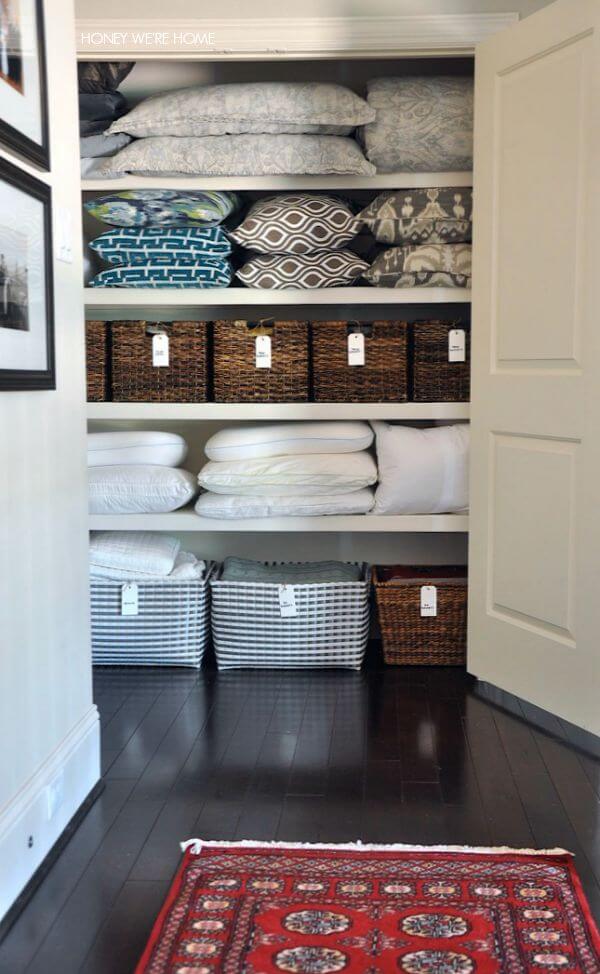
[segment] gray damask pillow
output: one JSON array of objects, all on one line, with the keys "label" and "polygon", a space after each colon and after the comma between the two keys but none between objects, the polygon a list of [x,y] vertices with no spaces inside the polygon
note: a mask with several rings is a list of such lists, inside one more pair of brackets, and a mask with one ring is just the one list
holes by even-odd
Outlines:
[{"label": "gray damask pillow", "polygon": [[261,253],[309,253],[317,249],[338,249],[356,237],[360,224],[348,206],[341,200],[324,195],[295,193],[259,200],[253,205],[245,219],[230,235],[235,242],[251,250]]},{"label": "gray damask pillow", "polygon": [[123,132],[138,137],[171,135],[179,137],[255,133],[312,133],[347,135],[354,127],[373,121],[376,110],[347,87],[336,84],[313,82],[256,82],[198,86],[159,94],[145,100],[111,126],[110,132]]},{"label": "gray damask pillow", "polygon": [[248,287],[271,289],[289,289],[293,288],[310,289],[351,285],[368,267],[367,263],[349,250],[322,250],[306,254],[273,254],[257,256],[248,261],[237,273],[237,277]]},{"label": "gray damask pillow", "polygon": [[471,279],[471,245],[464,243],[456,244],[430,244],[419,246],[393,247],[382,252],[363,276],[372,284],[379,287],[416,287],[421,286],[432,287],[436,286],[449,287],[470,287]]},{"label": "gray damask pillow", "polygon": [[472,233],[472,189],[460,187],[401,190],[381,193],[356,218],[367,226],[379,242],[391,244],[413,244],[470,242]]},{"label": "gray damask pillow", "polygon": [[101,178],[128,173],[147,175],[171,175],[188,174],[221,176],[232,175],[344,174],[373,175],[376,168],[366,160],[357,142],[350,138],[324,135],[280,135],[234,135],[180,138],[166,136],[140,139],[133,142],[120,152],[104,161],[94,172],[94,177]]},{"label": "gray damask pillow", "polygon": [[367,157],[377,168],[379,172],[469,171],[472,167],[473,110],[473,80],[469,77],[408,77],[382,78],[368,82],[368,104],[376,110],[376,119],[363,127],[361,134]]}]

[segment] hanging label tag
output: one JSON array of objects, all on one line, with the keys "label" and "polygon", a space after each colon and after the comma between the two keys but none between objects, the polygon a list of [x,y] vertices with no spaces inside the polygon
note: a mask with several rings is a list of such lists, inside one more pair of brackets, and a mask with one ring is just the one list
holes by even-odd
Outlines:
[{"label": "hanging label tag", "polygon": [[271,337],[267,335],[258,335],[255,340],[255,362],[256,368],[271,368]]},{"label": "hanging label tag", "polygon": [[297,617],[297,608],[295,599],[294,588],[290,585],[279,585],[278,588],[280,611],[282,619],[283,618]]},{"label": "hanging label tag", "polygon": [[138,616],[138,586],[134,583],[124,583],[121,589],[121,616]]},{"label": "hanging label tag", "polygon": [[348,335],[348,366],[365,366],[365,345],[364,334],[359,333],[352,333]]},{"label": "hanging label tag", "polygon": [[466,362],[466,333],[464,329],[451,329],[448,335],[448,362]]},{"label": "hanging label tag", "polygon": [[152,336],[152,363],[154,367],[169,367],[169,336],[164,333],[159,333]]},{"label": "hanging label tag", "polygon": [[437,616],[437,588],[434,586],[421,586],[421,599],[420,614],[422,617],[427,616]]}]

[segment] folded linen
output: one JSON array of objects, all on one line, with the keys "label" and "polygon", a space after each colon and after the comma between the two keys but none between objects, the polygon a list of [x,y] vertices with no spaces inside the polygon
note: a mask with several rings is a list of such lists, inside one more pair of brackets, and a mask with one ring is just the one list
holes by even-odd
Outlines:
[{"label": "folded linen", "polygon": [[206,568],[206,562],[197,559],[192,553],[180,551],[177,555],[171,572],[166,575],[160,576],[154,574],[117,569],[94,565],[90,565],[90,578],[104,578],[121,581],[138,581],[155,582],[160,581],[161,583],[193,581],[202,579]]},{"label": "folded linen", "polygon": [[365,488],[344,494],[333,495],[289,496],[284,497],[268,496],[253,497],[234,495],[226,495],[210,492],[202,493],[195,505],[196,512],[199,516],[226,519],[299,516],[315,516],[365,514],[372,509],[374,502],[373,489]]},{"label": "folded linen", "polygon": [[124,134],[107,135],[101,133],[93,135],[80,137],[80,158],[94,158],[107,157],[113,155],[130,143],[131,137]]},{"label": "folded linen", "polygon": [[334,561],[273,564],[230,556],[225,559],[220,577],[224,581],[236,581],[249,583],[294,584],[313,584],[354,582],[362,580],[362,569],[361,565]]},{"label": "folded linen", "polygon": [[140,531],[132,532],[93,531],[90,535],[89,551],[90,569],[93,573],[107,571],[122,571],[160,577],[168,575],[173,569],[176,558],[180,550],[180,541],[176,538],[161,533]]},{"label": "folded linen", "polygon": [[374,458],[366,450],[354,453],[337,455],[323,454],[261,458],[222,462],[210,461],[203,467],[198,476],[199,484],[206,489],[217,493],[250,496],[284,496],[344,494],[373,485],[377,479],[377,468]]},{"label": "folded linen", "polygon": [[372,444],[374,435],[370,424],[360,421],[306,422],[275,423],[257,426],[230,427],[220,430],[211,436],[205,445],[205,453],[209,460],[217,461],[250,459],[276,456],[318,454],[344,454],[365,450]]}]

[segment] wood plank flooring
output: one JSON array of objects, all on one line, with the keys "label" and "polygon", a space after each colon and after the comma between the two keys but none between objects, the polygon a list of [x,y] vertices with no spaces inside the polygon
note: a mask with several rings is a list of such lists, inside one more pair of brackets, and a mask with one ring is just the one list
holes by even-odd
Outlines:
[{"label": "wood plank flooring", "polygon": [[221,673],[209,667],[200,673],[172,670],[98,669],[95,675],[96,698],[102,721],[104,791],[0,947],[0,974],[131,974],[179,860],[178,841],[192,836],[341,842],[353,841],[564,847],[576,852],[578,869],[596,916],[600,916],[600,761],[561,741],[562,725],[553,717],[542,730],[525,719],[533,713],[513,702],[513,713],[498,709],[477,694],[472,681],[461,670],[382,668],[375,662],[361,673],[257,671]]}]

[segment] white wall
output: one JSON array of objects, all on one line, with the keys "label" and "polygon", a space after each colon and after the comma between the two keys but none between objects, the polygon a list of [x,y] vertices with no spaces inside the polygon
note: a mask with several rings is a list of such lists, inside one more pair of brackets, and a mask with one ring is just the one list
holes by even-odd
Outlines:
[{"label": "white wall", "polygon": [[[34,871],[99,777],[97,713],[92,703],[88,611],[83,322],[78,155],[78,135],[73,0],[45,0],[48,74],[52,81],[50,91],[51,173],[39,176],[52,185],[53,206],[66,208],[73,214],[74,263],[54,262],[57,391],[0,393],[0,917]],[[53,817],[48,816],[46,786],[55,782],[62,799]]]},{"label": "white wall", "polygon": [[166,5],[164,0],[76,0],[77,16],[81,18],[132,18],[136,16],[161,19],[168,17],[181,18],[231,18],[292,17],[395,16],[410,14],[490,12],[516,12],[523,16],[527,16],[536,10],[547,5],[550,0],[466,0],[296,0],[283,4],[278,0],[222,0],[212,2],[208,0],[172,0]]}]

